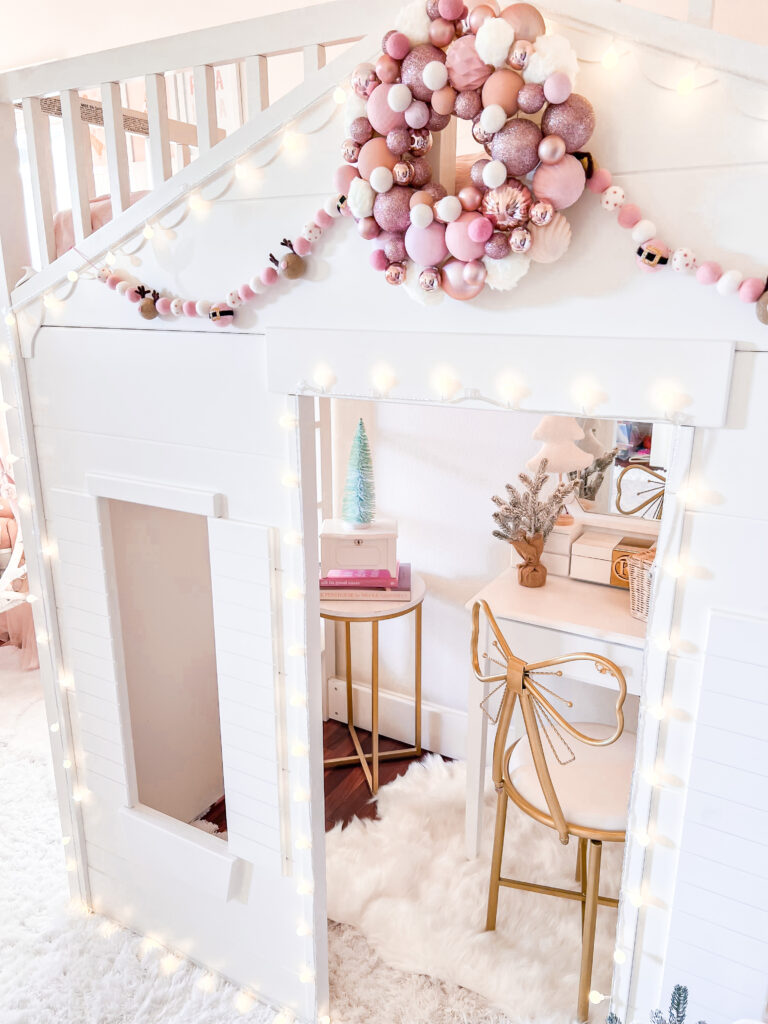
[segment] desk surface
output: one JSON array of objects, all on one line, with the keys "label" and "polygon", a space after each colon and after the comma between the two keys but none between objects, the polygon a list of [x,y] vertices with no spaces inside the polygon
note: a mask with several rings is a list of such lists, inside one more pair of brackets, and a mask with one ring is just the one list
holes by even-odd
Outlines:
[{"label": "desk surface", "polygon": [[519,621],[642,649],[645,643],[647,624],[630,615],[628,591],[551,574],[547,576],[546,584],[540,588],[525,588],[518,584],[516,567],[510,567],[479,591],[466,605],[470,610],[476,600],[486,600],[496,618]]}]

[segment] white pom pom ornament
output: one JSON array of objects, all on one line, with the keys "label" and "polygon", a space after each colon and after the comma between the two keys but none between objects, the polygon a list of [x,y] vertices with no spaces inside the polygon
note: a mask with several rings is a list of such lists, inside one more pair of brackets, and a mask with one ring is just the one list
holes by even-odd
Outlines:
[{"label": "white pom pom ornament", "polygon": [[444,87],[448,80],[448,73],[446,65],[440,61],[431,61],[425,67],[422,74],[422,80],[425,86],[432,91],[436,91]]},{"label": "white pom pom ornament", "polygon": [[323,206],[324,211],[330,216],[334,218],[340,217],[341,213],[338,207],[338,199],[336,194],[330,196],[324,201]]},{"label": "white pom pom ornament", "polygon": [[392,170],[385,166],[380,166],[373,169],[369,179],[371,187],[376,193],[383,193],[389,191],[392,187],[394,182]]},{"label": "white pom pom ornament", "polygon": [[431,206],[426,203],[420,203],[411,208],[410,213],[411,224],[418,228],[426,228],[431,224],[434,218],[434,214]]},{"label": "white pom pom ornament", "polygon": [[534,83],[543,84],[550,75],[556,72],[564,72],[574,85],[578,71],[578,58],[573,48],[565,37],[554,34],[540,36],[536,39],[534,49],[523,72],[523,77],[526,83]]},{"label": "white pom pom ornament", "polygon": [[641,245],[657,235],[656,225],[651,221],[647,219],[641,219],[632,230],[632,240]]},{"label": "white pom pom ornament", "polygon": [[344,109],[344,116],[345,134],[348,135],[352,122],[359,117],[366,115],[367,107],[366,101],[355,93],[351,91],[347,98]]},{"label": "white pom pom ornament", "polygon": [[413,46],[429,42],[429,32],[431,21],[426,11],[426,5],[423,0],[412,0],[414,1],[401,8],[397,15],[395,22],[396,29],[406,35]]},{"label": "white pom pom ornament", "polygon": [[116,290],[119,295],[125,295],[131,286],[128,281],[119,281],[116,287]]},{"label": "white pom pom ornament", "polygon": [[715,286],[720,295],[729,296],[737,293],[744,279],[743,274],[737,270],[729,270],[722,274]]},{"label": "white pom pom ornament", "polygon": [[493,160],[484,166],[482,173],[483,183],[490,189],[498,188],[506,182],[507,176],[507,170],[505,164],[498,160]]},{"label": "white pom pom ornament", "polygon": [[506,64],[509,50],[514,41],[515,35],[514,30],[510,24],[502,18],[488,18],[477,31],[475,39],[475,46],[477,54],[484,63],[500,68]]},{"label": "white pom pom ornament", "polygon": [[500,104],[492,104],[484,108],[480,116],[480,125],[483,130],[489,133],[496,133],[503,127],[506,122],[507,118],[506,112]]},{"label": "white pom pom ornament", "polygon": [[376,194],[370,184],[363,178],[359,177],[352,180],[348,190],[347,204],[352,215],[358,220],[371,215]]},{"label": "white pom pom ornament", "polygon": [[406,84],[399,83],[391,85],[387,95],[387,102],[390,109],[396,112],[401,113],[408,109],[412,101],[412,95],[410,90]]},{"label": "white pom pom ornament", "polygon": [[211,303],[204,300],[198,300],[195,305],[195,310],[198,317],[206,318],[211,308]]},{"label": "white pom pom ornament", "polygon": [[441,199],[435,204],[434,211],[438,218],[445,223],[449,223],[458,219],[463,211],[463,207],[458,197],[449,195]]}]

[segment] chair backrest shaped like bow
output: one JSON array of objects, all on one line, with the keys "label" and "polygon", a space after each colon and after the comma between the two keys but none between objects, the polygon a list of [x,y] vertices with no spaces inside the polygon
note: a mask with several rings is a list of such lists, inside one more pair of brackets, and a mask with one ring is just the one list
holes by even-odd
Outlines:
[{"label": "chair backrest shaped like bow", "polygon": [[[548,731],[552,730],[567,747],[561,729],[578,741],[593,746],[609,746],[620,737],[624,728],[623,708],[627,691],[624,675],[617,665],[598,654],[581,652],[535,663],[526,663],[513,654],[487,602],[478,600],[473,607],[473,621],[471,649],[474,674],[479,681],[504,687],[499,713],[493,755],[493,781],[498,792],[504,785],[504,763],[507,740],[515,705],[519,701],[536,773],[552,819],[561,841],[567,845],[569,838],[568,827],[552,781],[540,734],[543,728],[549,745],[554,745]],[[618,692],[615,706],[616,728],[609,736],[600,738],[587,735],[568,722],[544,695],[544,690],[571,708],[573,704],[531,677],[542,671],[556,669],[548,674],[561,675],[558,666],[581,661],[592,662],[600,673],[612,675],[617,682]],[[499,658],[480,650],[480,622],[482,612],[494,637],[492,644]],[[502,673],[485,675],[481,667],[481,661],[491,661],[506,670]]]}]

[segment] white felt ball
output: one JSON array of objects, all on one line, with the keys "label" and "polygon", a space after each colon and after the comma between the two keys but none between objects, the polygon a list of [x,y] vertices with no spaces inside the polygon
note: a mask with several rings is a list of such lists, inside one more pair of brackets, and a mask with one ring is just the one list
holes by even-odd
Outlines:
[{"label": "white felt ball", "polygon": [[396,112],[404,112],[410,105],[412,101],[412,95],[410,90],[407,85],[400,83],[391,86],[387,95],[387,102],[390,109]]},{"label": "white felt ball", "polygon": [[242,304],[242,300],[237,289],[233,289],[227,294],[226,301],[228,305],[232,308],[236,308]]},{"label": "white felt ball", "polygon": [[578,71],[578,61],[576,53],[568,40],[563,36],[552,34],[539,36],[535,41],[534,49],[523,72],[523,77],[526,83],[534,83],[543,84],[550,75],[559,71],[565,73],[574,85]]},{"label": "white felt ball", "polygon": [[648,241],[656,235],[657,231],[656,225],[651,221],[647,219],[642,219],[636,224],[632,230],[632,239],[640,245]]},{"label": "white felt ball", "polygon": [[695,254],[689,249],[682,247],[675,250],[671,258],[671,265],[673,270],[677,272],[690,272],[695,269],[697,261]]},{"label": "white felt ball", "polygon": [[426,11],[426,5],[423,0],[412,0],[412,2],[402,7],[395,18],[395,28],[406,35],[413,46],[429,43],[429,33],[431,21]]},{"label": "white felt ball", "polygon": [[324,211],[330,216],[334,218],[340,217],[341,214],[338,208],[338,196],[336,194],[330,196],[324,201],[323,206]]},{"label": "white felt ball", "polygon": [[464,210],[458,197],[449,195],[439,200],[435,205],[435,212],[440,219],[446,223],[452,222],[458,219]]},{"label": "white felt ball", "polygon": [[507,119],[506,113],[503,107],[499,104],[492,104],[484,108],[480,116],[480,125],[483,130],[490,133],[496,133],[503,127]]},{"label": "white felt ball", "polygon": [[264,286],[261,280],[260,274],[255,274],[248,282],[249,286],[252,291],[256,294],[260,294],[264,290]]},{"label": "white felt ball", "polygon": [[182,299],[178,298],[174,298],[171,302],[170,311],[175,316],[181,316],[183,313],[183,303]]},{"label": "white felt ball", "polygon": [[490,190],[501,186],[506,182],[507,174],[507,170],[505,164],[498,160],[493,160],[484,166],[482,173],[483,182]]},{"label": "white felt ball", "polygon": [[625,200],[625,191],[619,186],[611,186],[602,193],[601,202],[602,207],[609,211],[614,211],[623,205]]},{"label": "white felt ball", "polygon": [[716,283],[716,288],[719,293],[725,296],[733,295],[737,293],[744,278],[742,273],[737,270],[729,270],[722,274],[722,275]]},{"label": "white felt ball", "polygon": [[436,91],[444,87],[448,80],[448,73],[446,65],[440,61],[431,61],[425,67],[422,74],[422,80],[427,89]]},{"label": "white felt ball", "polygon": [[419,203],[410,209],[410,215],[411,224],[418,228],[426,228],[431,224],[434,218],[434,214],[431,206],[426,203]]},{"label": "white felt ball", "polygon": [[369,183],[363,177],[356,177],[350,184],[348,191],[347,204],[352,215],[357,219],[361,219],[371,215],[376,194]]},{"label": "white felt ball", "polygon": [[205,318],[208,316],[211,308],[211,303],[204,300],[198,300],[195,305],[195,310],[198,317]]},{"label": "white felt ball", "polygon": [[475,46],[477,54],[484,63],[500,68],[506,64],[509,50],[514,41],[515,35],[514,30],[510,24],[502,18],[488,18],[477,31],[475,39]]},{"label": "white felt ball", "polygon": [[370,184],[374,191],[378,193],[383,193],[388,191],[392,188],[394,181],[392,171],[385,166],[379,166],[372,170],[369,177]]},{"label": "white felt ball", "polygon": [[116,287],[116,292],[120,295],[124,295],[128,291],[131,286],[128,281],[120,281]]}]

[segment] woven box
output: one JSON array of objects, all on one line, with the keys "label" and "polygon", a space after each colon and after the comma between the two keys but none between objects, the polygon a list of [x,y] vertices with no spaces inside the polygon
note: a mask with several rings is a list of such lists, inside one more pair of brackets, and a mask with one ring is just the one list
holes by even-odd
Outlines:
[{"label": "woven box", "polygon": [[648,621],[650,597],[652,588],[654,565],[656,553],[655,548],[647,551],[634,553],[627,560],[628,567],[630,602],[630,612],[632,616],[642,621]]}]

